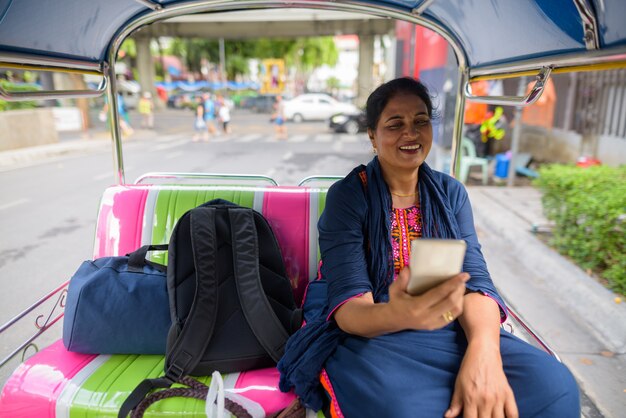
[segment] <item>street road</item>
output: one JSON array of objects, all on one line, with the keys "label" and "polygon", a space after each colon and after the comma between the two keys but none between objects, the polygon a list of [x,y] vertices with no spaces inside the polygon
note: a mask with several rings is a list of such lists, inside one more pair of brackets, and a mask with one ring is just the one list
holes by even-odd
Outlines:
[{"label": "street road", "polygon": [[[5,322],[69,278],[83,261],[92,257],[95,222],[102,190],[115,182],[111,148],[105,140],[101,146],[50,160],[33,161],[26,167],[0,171],[0,232],[0,324]],[[138,131],[124,143],[124,154],[127,184],[133,182],[142,174],[153,171],[258,174],[272,177],[280,184],[294,185],[309,175],[344,175],[357,164],[368,161],[371,156],[371,146],[365,134],[351,135],[331,133],[323,121],[289,125],[289,140],[277,141],[267,116],[235,111],[233,117],[233,133],[228,136],[212,137],[209,142],[192,142],[192,115],[184,111],[166,111],[158,115],[155,132]],[[76,136],[62,135],[62,142],[79,141]],[[95,137],[105,138],[105,130],[98,132],[96,126]],[[9,336],[1,342],[6,347],[13,338]]]}]

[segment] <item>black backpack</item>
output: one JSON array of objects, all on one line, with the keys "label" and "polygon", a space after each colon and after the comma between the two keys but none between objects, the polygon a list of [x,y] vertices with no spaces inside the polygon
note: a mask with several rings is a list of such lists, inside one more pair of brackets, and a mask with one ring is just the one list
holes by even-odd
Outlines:
[{"label": "black backpack", "polygon": [[146,379],[131,393],[122,406],[118,417],[124,417],[141,402],[149,391],[158,388],[167,388],[187,375],[210,375],[214,371],[226,373],[274,366],[282,356],[287,338],[301,326],[302,318],[301,310],[297,309],[278,243],[266,219],[256,211],[220,199],[216,199],[188,211],[178,221],[171,236],[168,251],[168,291],[172,324],[168,336],[164,378]]}]

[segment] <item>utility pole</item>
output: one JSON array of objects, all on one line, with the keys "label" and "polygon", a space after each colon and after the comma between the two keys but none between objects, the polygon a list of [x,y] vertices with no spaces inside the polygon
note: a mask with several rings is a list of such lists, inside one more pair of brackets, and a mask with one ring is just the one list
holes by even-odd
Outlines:
[{"label": "utility pole", "polygon": [[[514,182],[516,174],[515,162],[519,147],[519,143],[521,135],[522,114],[523,106],[517,106],[514,113],[514,125],[511,144],[511,156],[509,163],[507,178],[507,186],[510,187],[514,186]],[[519,81],[517,95],[520,96],[524,96],[527,84],[527,76],[522,76]]]},{"label": "utility pole", "polygon": [[227,80],[227,78],[225,68],[225,51],[224,38],[220,38],[219,41],[219,48],[220,70],[221,80],[224,84]]}]

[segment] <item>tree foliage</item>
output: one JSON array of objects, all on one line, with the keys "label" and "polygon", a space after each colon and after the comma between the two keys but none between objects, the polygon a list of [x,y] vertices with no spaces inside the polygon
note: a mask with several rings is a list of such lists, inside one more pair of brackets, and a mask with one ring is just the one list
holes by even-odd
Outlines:
[{"label": "tree foliage", "polygon": [[[315,38],[297,38],[293,39],[281,38],[263,38],[251,40],[226,40],[224,44],[226,63],[226,70],[229,78],[233,78],[239,74],[243,75],[248,73],[248,60],[253,59],[280,58],[285,59],[287,66],[295,66],[307,71],[325,64],[333,67],[336,63],[339,56],[332,37],[317,37]],[[219,41],[215,39],[185,39],[175,38],[171,44],[167,52],[182,58],[189,70],[196,72],[200,71],[203,60],[213,63],[219,63]]]},{"label": "tree foliage", "polygon": [[136,58],[137,53],[136,44],[134,39],[129,37],[125,39],[119,49],[118,54],[123,53],[123,55],[133,59]]},{"label": "tree foliage", "polygon": [[[31,109],[37,107],[36,101],[20,101],[12,102],[0,100],[0,111],[4,111],[26,109]],[[3,79],[0,79],[0,87],[10,92],[27,92],[40,90],[38,88],[32,85],[23,85],[15,84]]]}]

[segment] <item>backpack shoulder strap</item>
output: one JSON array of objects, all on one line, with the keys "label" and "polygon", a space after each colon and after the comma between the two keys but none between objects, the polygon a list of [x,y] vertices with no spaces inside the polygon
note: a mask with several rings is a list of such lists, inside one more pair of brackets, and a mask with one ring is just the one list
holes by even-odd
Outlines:
[{"label": "backpack shoulder strap", "polygon": [[[216,257],[217,251],[217,242],[215,221],[216,209],[212,207],[200,207],[190,210],[189,215],[196,288],[191,308],[184,326],[166,359],[166,377],[177,378],[189,373],[199,362],[209,343],[214,330],[218,307],[218,292],[217,263]],[[175,253],[176,248],[170,248],[171,254]]]},{"label": "backpack shoulder strap", "polygon": [[230,219],[235,280],[240,301],[244,315],[256,338],[274,361],[278,362],[282,356],[289,335],[272,309],[261,283],[260,276],[258,238],[252,209],[240,207],[228,208]]},{"label": "backpack shoulder strap", "polygon": [[[216,268],[215,254],[217,250],[217,242],[215,222],[215,208],[205,207],[200,207],[191,210],[181,217],[171,237],[177,237],[178,227],[182,222],[186,222],[185,215],[189,218],[195,276],[196,290],[188,318],[183,328],[166,359],[165,376],[157,379],[145,379],[134,389],[124,402],[118,413],[118,418],[126,418],[129,413],[138,406],[150,391],[159,388],[168,388],[197,365],[209,342],[214,329],[218,303]],[[170,265],[174,267],[175,263],[173,258],[177,250],[176,245],[176,240],[173,238],[169,246]],[[168,282],[176,283],[169,276],[175,274],[175,268],[171,268],[168,272]]]}]

